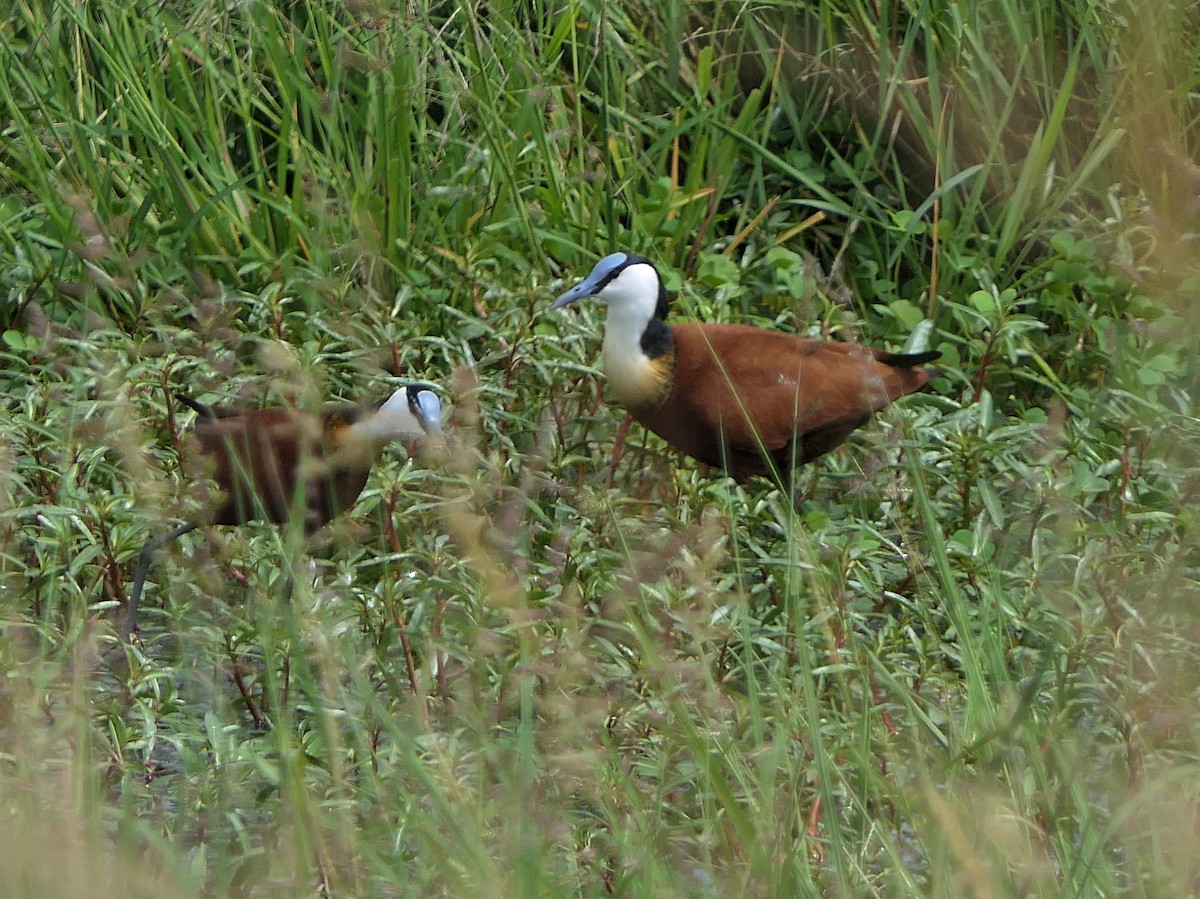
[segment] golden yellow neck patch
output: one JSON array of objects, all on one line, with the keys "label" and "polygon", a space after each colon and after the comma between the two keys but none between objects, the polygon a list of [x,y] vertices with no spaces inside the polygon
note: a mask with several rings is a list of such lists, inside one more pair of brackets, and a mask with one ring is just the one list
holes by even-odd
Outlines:
[{"label": "golden yellow neck patch", "polygon": [[615,347],[606,341],[604,349],[604,370],[611,394],[618,403],[627,408],[658,408],[667,399],[673,386],[676,355],[673,347],[664,354],[650,360],[641,352],[630,353],[623,347]]}]

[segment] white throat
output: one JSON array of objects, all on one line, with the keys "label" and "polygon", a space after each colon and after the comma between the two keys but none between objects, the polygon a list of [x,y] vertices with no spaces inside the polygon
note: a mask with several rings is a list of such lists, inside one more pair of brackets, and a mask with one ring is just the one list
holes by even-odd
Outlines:
[{"label": "white throat", "polygon": [[350,427],[373,443],[382,444],[397,440],[415,439],[424,435],[424,430],[409,406],[406,388],[400,388],[373,414],[357,422]]},{"label": "white throat", "polygon": [[650,362],[641,348],[641,338],[656,311],[660,287],[659,275],[650,265],[639,264],[627,267],[601,291],[597,297],[608,306],[603,345],[604,374],[611,380],[620,378],[623,374],[638,372]]},{"label": "white throat", "polygon": [[650,265],[641,264],[628,267],[597,296],[608,306],[602,350],[603,369],[613,395],[623,402],[629,403],[647,394],[655,380],[651,370],[651,360],[642,349],[641,342],[644,332],[656,313],[660,288],[659,275]]}]

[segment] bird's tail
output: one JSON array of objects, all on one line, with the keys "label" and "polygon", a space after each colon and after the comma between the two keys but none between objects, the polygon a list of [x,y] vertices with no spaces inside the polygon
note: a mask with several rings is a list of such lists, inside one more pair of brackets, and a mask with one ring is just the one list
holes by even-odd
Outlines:
[{"label": "bird's tail", "polygon": [[879,361],[883,364],[899,368],[912,368],[932,362],[937,360],[941,355],[939,351],[926,351],[917,353],[893,353],[880,356]]},{"label": "bird's tail", "polygon": [[201,418],[212,419],[216,417],[211,408],[190,398],[184,394],[176,392],[175,396],[177,400],[197,413]]}]

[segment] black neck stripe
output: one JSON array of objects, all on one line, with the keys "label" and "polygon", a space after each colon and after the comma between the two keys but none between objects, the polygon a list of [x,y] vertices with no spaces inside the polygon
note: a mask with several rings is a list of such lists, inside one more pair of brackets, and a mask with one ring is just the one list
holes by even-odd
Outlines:
[{"label": "black neck stripe", "polygon": [[649,321],[640,339],[640,346],[644,354],[651,360],[656,359],[669,353],[673,347],[673,333],[668,325],[657,317]]}]

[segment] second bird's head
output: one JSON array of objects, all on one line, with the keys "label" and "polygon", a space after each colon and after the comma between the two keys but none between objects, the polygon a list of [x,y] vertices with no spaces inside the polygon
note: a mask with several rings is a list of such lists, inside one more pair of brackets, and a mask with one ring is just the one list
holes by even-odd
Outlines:
[{"label": "second bird's head", "polygon": [[610,315],[636,317],[648,321],[653,318],[665,319],[668,311],[668,298],[665,286],[654,264],[645,257],[620,252],[606,256],[597,263],[587,277],[557,298],[550,308],[557,309],[587,298],[593,298],[608,306]]},{"label": "second bird's head", "polygon": [[366,406],[357,420],[349,423],[364,436],[375,442],[386,442],[394,440],[410,440],[441,433],[442,406],[438,395],[431,385],[420,383],[410,383],[403,385],[378,406]]}]

